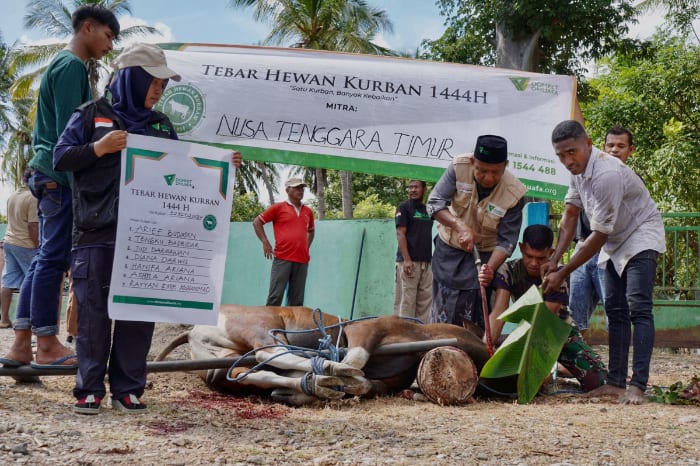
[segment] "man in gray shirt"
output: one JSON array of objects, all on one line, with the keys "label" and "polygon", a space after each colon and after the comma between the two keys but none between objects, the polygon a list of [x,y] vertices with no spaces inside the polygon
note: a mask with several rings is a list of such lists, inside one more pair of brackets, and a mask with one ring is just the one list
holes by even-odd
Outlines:
[{"label": "man in gray shirt", "polygon": [[[561,222],[558,244],[553,256],[543,269],[545,275],[543,286],[545,294],[558,289],[562,281],[573,271],[600,250],[599,264],[604,265],[605,298],[604,305],[609,324],[609,373],[604,385],[590,392],[589,396],[617,395],[619,403],[639,404],[643,402],[649,375],[649,370],[655,335],[652,294],[655,280],[657,255],[665,251],[664,228],[660,213],[641,179],[620,160],[594,148],[583,126],[578,121],[566,120],[557,125],[552,134],[552,142],[556,155],[571,174],[564,215]],[[557,271],[557,263],[568,248],[575,234],[577,218],[581,209],[585,210],[590,222],[592,232],[564,267]],[[627,389],[628,360],[630,341],[634,345],[632,378]],[[634,337],[630,328],[634,325]]]},{"label": "man in gray shirt", "polygon": [[[494,273],[511,254],[517,242],[522,220],[523,198],[527,189],[507,168],[507,141],[500,136],[484,135],[478,137],[474,153],[456,156],[430,194],[427,205],[428,214],[439,223],[432,262],[433,278],[433,298],[429,322],[451,323],[462,326],[465,321],[472,321],[484,329],[483,312],[481,308],[480,284],[488,287],[493,279]],[[474,250],[476,246],[483,262],[481,284],[476,270]]]}]

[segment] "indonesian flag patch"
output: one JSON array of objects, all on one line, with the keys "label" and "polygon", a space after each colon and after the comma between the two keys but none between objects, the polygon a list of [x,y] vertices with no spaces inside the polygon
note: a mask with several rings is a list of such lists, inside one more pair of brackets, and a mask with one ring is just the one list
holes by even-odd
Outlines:
[{"label": "indonesian flag patch", "polygon": [[95,117],[94,120],[94,127],[97,128],[104,127],[108,128],[113,126],[113,120],[112,120],[108,118],[99,117]]}]

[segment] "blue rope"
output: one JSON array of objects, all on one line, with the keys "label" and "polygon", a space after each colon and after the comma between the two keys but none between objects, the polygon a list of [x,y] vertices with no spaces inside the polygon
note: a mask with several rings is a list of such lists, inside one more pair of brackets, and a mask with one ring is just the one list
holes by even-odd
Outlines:
[{"label": "blue rope", "polygon": [[[277,353],[235,377],[231,376],[232,371],[239,366],[241,362],[236,362],[227,370],[226,379],[231,382],[239,382],[243,380],[250,374],[259,370],[273,360],[287,354],[292,354],[310,359],[314,374],[323,374],[323,367],[325,360],[339,361],[343,353],[339,345],[341,340],[344,326],[354,322],[376,318],[376,316],[370,316],[358,319],[343,321],[333,325],[325,326],[323,320],[323,312],[317,307],[313,312],[313,319],[318,328],[299,330],[273,329],[269,330],[268,335],[279,344],[255,348],[242,356],[240,360],[254,354],[259,350],[275,348],[283,348],[287,350]],[[282,340],[277,334],[301,334],[319,331],[323,337],[319,339],[319,346],[317,350],[290,345]],[[331,344],[331,337],[326,330],[340,328],[337,343]],[[307,375],[302,380],[302,389],[307,393],[303,385],[312,382],[313,378]]]}]

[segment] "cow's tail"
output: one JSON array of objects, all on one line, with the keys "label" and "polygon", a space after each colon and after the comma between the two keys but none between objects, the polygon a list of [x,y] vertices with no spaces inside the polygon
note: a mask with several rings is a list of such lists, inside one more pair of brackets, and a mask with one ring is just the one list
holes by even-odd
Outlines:
[{"label": "cow's tail", "polygon": [[161,361],[165,359],[169,353],[178,347],[188,342],[189,336],[189,330],[179,335],[166,346],[157,356],[154,360],[157,361]]}]

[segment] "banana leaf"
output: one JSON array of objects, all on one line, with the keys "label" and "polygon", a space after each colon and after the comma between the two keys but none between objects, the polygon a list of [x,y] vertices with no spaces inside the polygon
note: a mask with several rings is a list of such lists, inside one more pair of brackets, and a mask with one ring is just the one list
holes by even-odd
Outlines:
[{"label": "banana leaf", "polygon": [[489,379],[499,379],[517,376],[517,391],[519,403],[526,404],[534,398],[543,382],[556,362],[571,330],[571,326],[555,315],[545,306],[540,289],[533,285],[528,291],[502,314],[498,319],[518,324],[516,328],[508,337],[482,369],[480,376],[485,384],[489,386]]}]

